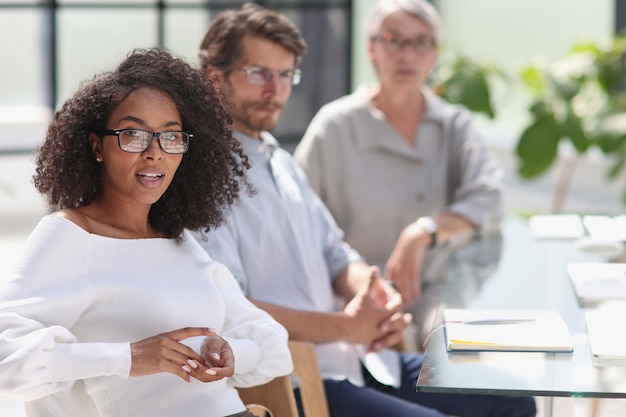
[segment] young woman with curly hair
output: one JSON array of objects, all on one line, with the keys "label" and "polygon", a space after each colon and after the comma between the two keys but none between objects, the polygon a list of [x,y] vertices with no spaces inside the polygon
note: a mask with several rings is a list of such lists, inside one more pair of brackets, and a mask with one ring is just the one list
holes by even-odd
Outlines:
[{"label": "young woman with curly hair", "polygon": [[209,82],[203,81],[202,75],[177,61],[173,61],[164,51],[152,50],[144,54],[136,53],[129,56],[115,71],[97,76],[69,99],[55,115],[37,159],[37,172],[34,178],[36,188],[48,197],[48,203],[63,208],[76,208],[90,205],[101,189],[101,175],[107,171],[107,161],[98,162],[88,138],[101,133],[111,112],[132,92],[143,86],[158,89],[170,96],[178,108],[184,128],[193,134],[190,144],[191,152],[185,154],[171,186],[150,209],[149,222],[154,229],[168,237],[178,237],[184,228],[195,229],[201,226],[220,224],[222,217],[221,208],[227,204],[232,204],[239,192],[247,162],[238,141],[234,140],[229,126],[231,117],[223,110],[219,98]]},{"label": "young woman with curly hair", "polygon": [[220,105],[220,97],[200,72],[162,49],[135,50],[113,71],[102,74],[85,84],[57,111],[38,155],[34,184],[59,210],[43,217],[27,241],[23,258],[9,279],[0,279],[0,382],[0,398],[25,401],[27,416],[134,417],[205,417],[250,416],[234,387],[257,385],[292,371],[285,330],[267,314],[253,306],[243,295],[231,272],[211,259],[186,230],[221,224],[224,207],[233,203],[246,183],[247,160],[229,128],[230,118]]}]

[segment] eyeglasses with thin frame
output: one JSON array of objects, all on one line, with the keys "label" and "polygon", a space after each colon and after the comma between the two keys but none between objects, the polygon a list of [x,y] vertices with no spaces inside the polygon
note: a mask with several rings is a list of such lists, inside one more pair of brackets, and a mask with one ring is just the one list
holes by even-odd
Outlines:
[{"label": "eyeglasses with thin frame", "polygon": [[258,84],[260,85],[265,84],[271,80],[275,76],[283,85],[297,85],[301,82],[302,73],[300,69],[276,70],[272,70],[268,68],[258,66],[246,67],[248,68],[240,67],[235,67],[235,69],[246,73],[248,81],[253,84]]},{"label": "eyeglasses with thin frame", "polygon": [[387,32],[378,35],[372,36],[370,40],[380,42],[389,53],[398,53],[403,50],[408,46],[414,52],[422,54],[430,51],[437,45],[436,41],[433,37],[426,35],[420,35],[413,38],[404,38]]},{"label": "eyeglasses with thin frame", "polygon": [[98,132],[100,136],[117,136],[119,146],[121,150],[131,153],[142,153],[149,147],[152,140],[156,137],[161,148],[165,153],[172,154],[182,154],[188,151],[190,139],[194,137],[192,133],[178,130],[157,132],[153,132],[140,129],[119,129],[113,130],[105,129]]}]

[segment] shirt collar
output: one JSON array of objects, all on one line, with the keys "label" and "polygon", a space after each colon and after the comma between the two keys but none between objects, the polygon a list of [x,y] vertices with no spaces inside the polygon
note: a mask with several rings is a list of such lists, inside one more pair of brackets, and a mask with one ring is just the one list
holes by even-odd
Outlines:
[{"label": "shirt collar", "polygon": [[[360,135],[357,139],[360,149],[374,149],[378,148],[413,159],[421,159],[421,158],[416,148],[417,144],[412,147],[402,140],[395,141],[379,135]],[[443,125],[444,101],[433,93],[428,87],[423,86],[421,90],[424,97],[425,108],[420,127],[421,130]],[[354,92],[360,100],[365,100],[367,106],[367,110],[374,119],[379,121],[390,129],[393,129],[387,120],[386,115],[373,105],[369,93],[370,89],[366,86],[361,86]],[[372,127],[372,131],[376,131],[376,127]]]},{"label": "shirt collar", "polygon": [[443,115],[444,103],[442,99],[438,96],[428,87],[424,86],[421,91],[424,96],[425,100],[425,111],[423,117],[423,121],[439,124],[439,125],[443,124]]},{"label": "shirt collar", "polygon": [[251,155],[256,153],[260,153],[270,155],[277,149],[280,147],[278,141],[268,132],[264,131],[260,132],[259,138],[254,138],[239,131],[233,130],[233,136],[241,143],[245,153]]},{"label": "shirt collar", "polygon": [[[438,124],[443,124],[443,108],[444,104],[443,100],[439,97],[427,86],[422,86],[421,91],[424,97],[425,110],[423,115],[422,122],[428,122]],[[385,120],[386,118],[382,112],[374,106],[369,95],[369,87],[365,86],[361,86],[356,90],[355,94],[359,94],[366,99],[369,107],[369,109],[373,116],[379,119]]]}]

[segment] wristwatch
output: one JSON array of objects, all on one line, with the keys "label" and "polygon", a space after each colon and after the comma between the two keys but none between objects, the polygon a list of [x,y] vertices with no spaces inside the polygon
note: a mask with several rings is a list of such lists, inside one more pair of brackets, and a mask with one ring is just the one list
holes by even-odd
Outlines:
[{"label": "wristwatch", "polygon": [[428,216],[417,218],[416,222],[417,226],[421,228],[426,232],[431,234],[431,241],[428,247],[431,248],[435,247],[437,243],[437,235],[438,227],[436,223],[433,218]]}]

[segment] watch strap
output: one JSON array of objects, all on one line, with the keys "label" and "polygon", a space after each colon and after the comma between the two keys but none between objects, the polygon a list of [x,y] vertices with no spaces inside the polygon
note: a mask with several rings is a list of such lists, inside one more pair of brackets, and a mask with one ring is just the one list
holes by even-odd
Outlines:
[{"label": "watch strap", "polygon": [[435,221],[431,217],[425,216],[427,217],[421,217],[416,220],[417,225],[425,231],[430,234],[431,238],[430,244],[429,244],[428,248],[434,248],[437,244],[437,237],[438,227]]}]

